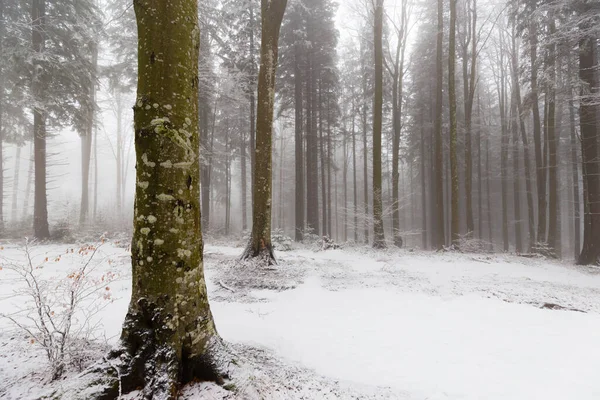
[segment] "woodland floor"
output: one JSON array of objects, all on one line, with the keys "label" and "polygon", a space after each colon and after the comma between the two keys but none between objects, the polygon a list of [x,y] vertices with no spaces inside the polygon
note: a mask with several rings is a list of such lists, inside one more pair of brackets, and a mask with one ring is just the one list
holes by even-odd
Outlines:
[{"label": "woodland floor", "polygon": [[[377,251],[360,246],[324,251],[307,248],[277,253],[279,265],[269,269],[237,261],[243,247],[205,245],[205,265],[211,306],[219,332],[242,362],[229,390],[207,383],[190,385],[182,390],[182,399],[358,399],[463,400],[600,399],[600,380],[596,379],[600,366],[600,269],[592,267],[579,268],[564,262],[514,256],[422,252],[406,250]],[[74,366],[63,380],[48,384],[47,364],[41,349],[0,317],[0,399],[35,399],[62,385],[76,385],[78,377]],[[99,279],[110,275],[114,280],[100,301],[101,307],[92,319],[94,346],[86,345],[85,358],[100,357],[106,347],[115,344],[130,296],[128,251],[115,242],[103,245],[92,273]],[[49,283],[64,278],[80,261],[75,255],[54,262],[56,255],[75,245],[37,245],[34,257],[50,259],[39,272]],[[25,303],[12,293],[22,285],[7,268],[0,270],[0,313],[11,313]],[[4,244],[0,259],[23,260],[23,255],[17,245]]]}]

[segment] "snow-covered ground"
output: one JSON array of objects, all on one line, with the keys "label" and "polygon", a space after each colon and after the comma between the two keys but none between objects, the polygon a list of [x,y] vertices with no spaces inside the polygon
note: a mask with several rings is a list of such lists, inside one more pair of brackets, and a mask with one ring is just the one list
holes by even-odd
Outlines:
[{"label": "snow-covered ground", "polygon": [[[361,247],[316,252],[304,249],[278,253],[279,265],[271,270],[237,262],[241,247],[205,246],[207,284],[218,331],[250,365],[246,377],[233,392],[202,383],[184,390],[184,399],[250,398],[257,394],[266,399],[452,399],[463,400],[600,399],[600,340],[600,272],[595,268],[580,268],[564,263],[506,255],[476,255],[448,253],[426,253],[392,250],[380,252]],[[47,389],[43,353],[22,333],[15,333],[8,320],[0,318],[0,399],[36,398]],[[130,291],[127,250],[109,243],[102,247],[93,274],[114,278],[103,298],[103,307],[95,317],[104,325],[94,333],[114,345],[127,307]],[[37,246],[36,257],[49,259],[40,272],[48,279],[64,277],[80,261],[75,255],[53,262],[56,255],[65,251],[66,245]],[[11,294],[21,284],[7,268],[0,270],[0,313],[15,311],[24,300]],[[17,247],[5,245],[0,258],[18,260],[24,257]]]}]

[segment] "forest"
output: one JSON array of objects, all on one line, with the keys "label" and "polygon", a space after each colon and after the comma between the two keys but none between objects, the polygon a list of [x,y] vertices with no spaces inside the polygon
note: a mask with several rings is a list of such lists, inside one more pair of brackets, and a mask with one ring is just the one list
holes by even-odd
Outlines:
[{"label": "forest", "polygon": [[600,0],[0,0],[0,346],[8,351],[0,360],[0,399],[466,399],[597,398],[600,387],[589,373],[600,366],[600,348],[592,336],[600,323]]}]

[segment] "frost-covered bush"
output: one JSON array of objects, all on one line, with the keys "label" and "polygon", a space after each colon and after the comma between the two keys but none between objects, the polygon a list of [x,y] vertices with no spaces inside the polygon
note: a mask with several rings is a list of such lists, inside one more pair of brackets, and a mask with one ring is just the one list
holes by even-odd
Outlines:
[{"label": "frost-covered bush", "polygon": [[[37,251],[36,245],[26,240],[23,247],[24,261],[9,259],[0,252],[1,273],[8,274],[15,284],[13,298],[23,299],[8,311],[2,312],[0,316],[11,321],[17,330],[25,334],[32,346],[40,346],[46,355],[50,367],[52,380],[59,379],[65,372],[68,365],[81,369],[97,356],[98,345],[92,345],[98,327],[93,317],[112,301],[112,297],[110,284],[118,278],[117,274],[110,272],[99,274],[92,273],[98,264],[104,262],[111,263],[111,259],[101,259],[98,255],[98,250],[104,242],[93,245],[83,245],[76,248],[69,248],[60,254],[51,256]],[[48,275],[58,270],[58,275]],[[3,306],[4,311],[9,307]]]},{"label": "frost-covered bush", "polygon": [[303,232],[303,244],[307,245],[312,247],[321,248],[322,244],[322,237],[316,233],[315,233],[313,228],[306,228]]},{"label": "frost-covered bush", "polygon": [[490,243],[484,240],[473,237],[471,233],[470,235],[460,235],[458,240],[457,247],[461,252],[472,253],[486,254],[492,252],[492,247]]},{"label": "frost-covered bush", "polygon": [[284,231],[278,228],[273,230],[272,233],[271,238],[274,249],[278,251],[292,251],[292,246],[293,240],[289,236],[285,235]]}]

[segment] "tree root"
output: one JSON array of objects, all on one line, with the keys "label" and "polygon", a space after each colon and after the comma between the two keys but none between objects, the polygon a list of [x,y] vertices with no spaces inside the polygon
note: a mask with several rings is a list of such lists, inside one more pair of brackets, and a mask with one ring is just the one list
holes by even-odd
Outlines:
[{"label": "tree root", "polygon": [[271,244],[265,245],[261,242],[261,246],[257,249],[253,244],[252,238],[245,249],[240,259],[241,260],[248,260],[253,259],[259,262],[263,262],[267,266],[278,265],[274,254],[273,248]]},{"label": "tree root", "polygon": [[[117,400],[121,395],[140,389],[143,399],[175,400],[182,386],[193,381],[211,381],[222,385],[228,377],[227,364],[232,358],[229,351],[216,332],[208,341],[203,353],[194,355],[186,354],[186,348],[173,330],[169,329],[169,317],[161,308],[142,299],[138,303],[140,311],[128,313],[122,334],[120,346],[111,352],[103,360],[81,374],[86,387],[75,388],[76,394],[71,394],[67,398],[93,400]],[[55,395],[50,398],[63,398],[67,395]],[[193,340],[191,337],[183,340]]]}]

